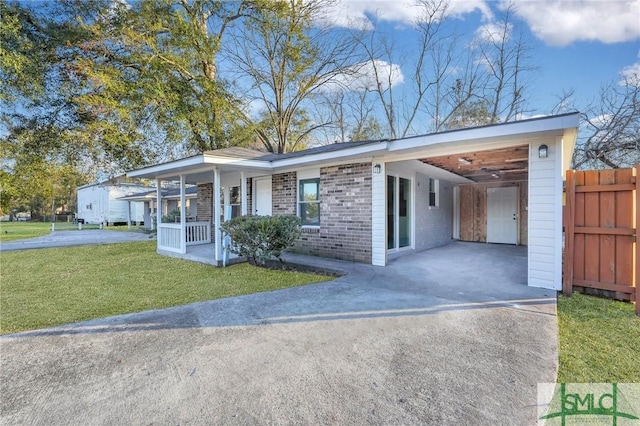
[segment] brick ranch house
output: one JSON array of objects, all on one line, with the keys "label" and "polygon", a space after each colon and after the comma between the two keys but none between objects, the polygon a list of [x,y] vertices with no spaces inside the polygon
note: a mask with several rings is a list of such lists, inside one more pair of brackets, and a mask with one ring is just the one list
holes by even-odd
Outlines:
[{"label": "brick ranch house", "polygon": [[179,181],[182,189],[180,206],[185,206],[185,184],[197,184],[197,216],[193,223],[182,214],[180,223],[158,223],[158,253],[184,256],[198,244],[211,244],[214,263],[220,264],[223,253],[219,229],[226,206],[232,215],[299,215],[303,220],[303,234],[292,251],[383,266],[394,257],[439,246],[457,240],[526,245],[528,252],[528,285],[561,290],[563,177],[570,164],[579,122],[579,113],[566,114],[392,140],[339,143],[286,154],[272,154],[241,148],[225,148],[128,172],[129,177],[156,179],[158,189],[164,180]]}]

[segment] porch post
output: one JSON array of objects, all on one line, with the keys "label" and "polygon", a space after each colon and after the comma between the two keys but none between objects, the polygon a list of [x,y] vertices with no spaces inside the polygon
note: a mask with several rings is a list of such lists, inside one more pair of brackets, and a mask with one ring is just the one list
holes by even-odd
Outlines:
[{"label": "porch post", "polygon": [[241,182],[241,215],[246,217],[247,213],[247,187],[245,175],[243,171],[240,172]]},{"label": "porch post", "polygon": [[[223,200],[224,208],[226,211],[227,206],[229,206],[230,202],[230,190],[229,186],[227,186],[224,188],[223,195]],[[226,217],[224,217],[225,213],[223,210],[223,220],[226,220]]]},{"label": "porch post", "polygon": [[221,209],[220,198],[221,193],[220,190],[220,172],[218,168],[214,168],[214,189],[213,193],[214,201],[214,209],[213,213],[214,225],[214,249],[215,256],[214,260],[218,263],[222,258],[221,242],[220,233],[220,213]]},{"label": "porch post", "polygon": [[129,200],[127,200],[128,208],[128,212],[127,210],[128,215],[127,220],[127,226],[129,230],[131,227],[131,201]]},{"label": "porch post", "polygon": [[[161,230],[159,225],[161,218],[161,179],[157,178],[156,181],[156,210],[155,208],[156,215],[156,219],[155,224],[157,231],[157,246],[159,247],[161,240]],[[153,219],[152,222],[153,225]]]},{"label": "porch post", "polygon": [[185,176],[182,174],[180,174],[180,232],[181,238],[180,245],[181,253],[186,253],[186,208],[185,185]]},{"label": "porch post", "polygon": [[153,218],[153,216],[152,216],[155,211],[153,197],[149,202],[149,228],[150,230],[154,230],[155,228]]}]

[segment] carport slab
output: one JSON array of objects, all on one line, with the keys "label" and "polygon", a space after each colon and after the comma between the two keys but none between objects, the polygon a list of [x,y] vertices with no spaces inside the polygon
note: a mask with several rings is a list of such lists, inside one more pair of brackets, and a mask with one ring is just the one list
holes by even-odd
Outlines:
[{"label": "carport slab", "polygon": [[275,423],[302,424],[535,424],[537,382],[555,382],[557,359],[557,329],[555,313],[555,292],[525,286],[526,256],[520,248],[458,243],[397,259],[385,268],[327,260],[327,264],[350,273],[331,282],[109,318],[0,337],[2,367],[0,371],[1,423],[66,424],[193,424],[208,423],[254,424]]}]

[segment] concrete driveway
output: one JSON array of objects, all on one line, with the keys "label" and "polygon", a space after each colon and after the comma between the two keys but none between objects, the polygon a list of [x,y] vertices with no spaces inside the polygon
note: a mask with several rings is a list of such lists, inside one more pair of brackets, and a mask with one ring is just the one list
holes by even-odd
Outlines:
[{"label": "concrete driveway", "polygon": [[2,424],[343,424],[536,424],[536,383],[556,381],[557,343],[555,292],[526,287],[526,248],[468,243],[456,243],[395,260],[386,268],[330,261],[323,265],[343,269],[350,273],[331,282],[104,319],[1,337],[0,408]]}]

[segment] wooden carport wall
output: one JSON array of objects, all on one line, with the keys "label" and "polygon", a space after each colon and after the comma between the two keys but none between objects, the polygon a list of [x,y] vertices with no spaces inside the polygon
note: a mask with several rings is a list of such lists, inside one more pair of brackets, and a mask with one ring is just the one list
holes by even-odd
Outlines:
[{"label": "wooden carport wall", "polygon": [[519,219],[518,245],[527,245],[528,239],[528,179],[529,147],[528,143],[511,147],[464,153],[455,155],[439,156],[422,159],[423,162],[439,167],[464,177],[477,183],[466,185],[461,185],[459,195],[460,226],[459,239],[464,241],[487,242],[487,188],[504,187],[518,187],[519,203],[518,209]]},{"label": "wooden carport wall", "polygon": [[517,187],[519,196],[519,230],[518,245],[527,245],[528,239],[528,216],[527,211],[528,189],[528,181],[521,181],[519,182],[505,182],[490,184],[480,184],[460,185],[459,199],[460,223],[460,232],[459,239],[463,241],[483,242],[487,242],[487,188],[502,187]]}]

